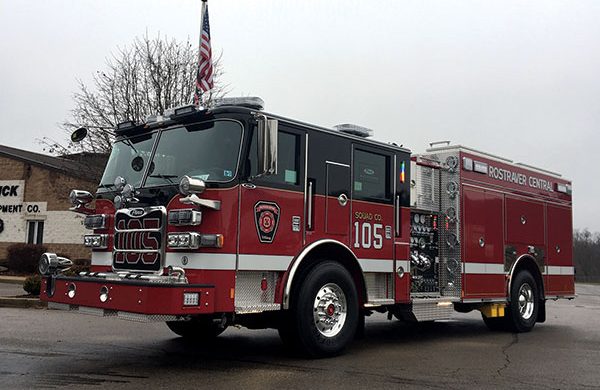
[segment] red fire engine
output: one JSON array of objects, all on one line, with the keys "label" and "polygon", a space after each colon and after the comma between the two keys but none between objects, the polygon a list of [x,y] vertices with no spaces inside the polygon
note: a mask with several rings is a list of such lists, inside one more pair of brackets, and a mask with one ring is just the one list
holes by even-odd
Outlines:
[{"label": "red fire engine", "polygon": [[[572,260],[571,183],[557,174],[462,146],[435,144],[423,154],[413,155],[405,148],[368,139],[371,130],[352,125],[341,125],[329,130],[264,112],[261,99],[223,99],[213,108],[205,110],[188,105],[142,123],[124,122],[115,128],[116,140],[97,193],[72,190],[73,211],[86,214],[84,244],[92,249],[91,270],[75,277],[62,274],[71,261],[48,252],[40,259],[40,272],[44,275],[41,298],[54,308],[139,321],[163,321],[177,334],[187,338],[213,338],[233,324],[256,328],[277,327],[284,342],[311,356],[328,356],[340,353],[363,327],[365,316],[379,311],[406,321],[430,321],[449,318],[454,311],[479,310],[489,328],[525,332],[546,319],[545,302],[549,299],[574,298],[574,271]],[[75,141],[86,135],[82,128],[72,135]]]}]

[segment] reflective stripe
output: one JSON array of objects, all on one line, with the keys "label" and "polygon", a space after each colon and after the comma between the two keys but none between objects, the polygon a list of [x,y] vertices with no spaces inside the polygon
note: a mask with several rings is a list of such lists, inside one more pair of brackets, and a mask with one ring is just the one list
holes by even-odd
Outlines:
[{"label": "reflective stripe", "polygon": [[91,261],[91,265],[98,266],[111,266],[112,264],[112,252],[98,252],[94,251],[92,252]]},{"label": "reflective stripe", "polygon": [[574,267],[572,266],[546,266],[546,274],[549,275],[574,275]]},{"label": "reflective stripe", "polygon": [[258,255],[240,254],[239,257],[238,270],[260,270],[283,271],[287,271],[293,258],[292,256],[266,255]]},{"label": "reflective stripe", "polygon": [[359,264],[363,272],[390,272],[388,273],[394,272],[394,260],[370,259],[358,259]]},{"label": "reflective stripe", "polygon": [[[185,269],[192,269],[199,270],[203,269],[210,270],[235,270],[236,262],[236,254],[204,253],[169,252],[167,252],[165,259],[165,266],[181,267]],[[182,264],[182,258],[187,256],[188,264]]]},{"label": "reflective stripe", "polygon": [[504,271],[504,265],[502,264],[477,263],[464,263],[464,274],[498,274],[505,275],[507,272]]}]

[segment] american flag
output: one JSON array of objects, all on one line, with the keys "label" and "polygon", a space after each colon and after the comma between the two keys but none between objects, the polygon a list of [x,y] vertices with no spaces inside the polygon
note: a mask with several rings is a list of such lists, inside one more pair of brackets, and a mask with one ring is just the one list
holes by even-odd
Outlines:
[{"label": "american flag", "polygon": [[202,4],[203,8],[203,13],[202,27],[200,36],[199,55],[196,83],[196,89],[194,99],[196,105],[199,103],[201,94],[212,89],[214,85],[213,80],[213,74],[212,55],[210,39],[210,32],[208,8],[204,0]]}]

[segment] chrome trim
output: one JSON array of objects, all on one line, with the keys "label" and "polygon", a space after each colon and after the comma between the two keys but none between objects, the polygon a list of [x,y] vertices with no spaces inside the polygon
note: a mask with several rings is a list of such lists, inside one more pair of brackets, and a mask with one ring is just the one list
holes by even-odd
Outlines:
[{"label": "chrome trim", "polygon": [[[158,250],[148,249],[119,249],[115,247],[116,251],[116,252],[129,253],[154,253],[159,252]],[[123,271],[126,271],[126,269],[123,269]],[[121,269],[117,269],[115,270],[119,270]]]},{"label": "chrome trim", "polygon": [[152,228],[146,229],[123,229],[125,230],[117,229],[115,226],[115,232],[160,232],[163,230],[161,229]]},{"label": "chrome trim", "polygon": [[400,199],[400,195],[396,195],[394,204],[395,210],[395,222],[394,220],[395,226],[395,237],[400,237],[401,235],[401,225],[400,227],[401,221],[401,212]]},{"label": "chrome trim", "polygon": [[215,210],[221,210],[221,201],[216,200],[204,199],[200,198],[195,194],[191,194],[183,198],[180,198],[180,202],[184,204],[192,204],[209,208]]},{"label": "chrome trim", "polygon": [[350,165],[348,164],[342,163],[326,160],[325,162],[326,164],[330,164],[344,167],[349,168],[350,168]]},{"label": "chrome trim", "polygon": [[[510,302],[510,294],[512,286],[512,282],[514,274],[516,267],[523,259],[528,258],[534,261],[535,264],[538,265],[538,271],[540,272],[542,285],[538,286],[540,293],[540,298],[544,299],[545,295],[544,276],[543,272],[539,270],[539,265],[531,255],[525,254],[520,256],[519,256],[512,266],[508,274],[507,287],[508,296],[506,300]],[[531,275],[534,277],[535,279],[535,275]]]},{"label": "chrome trim", "polygon": [[394,153],[393,158],[393,170],[392,174],[393,178],[393,183],[394,205],[394,236],[399,238],[401,229],[399,227],[399,223],[400,219],[399,215],[400,211],[400,196],[398,195],[398,191],[397,174],[398,176],[397,167],[397,155],[398,154]]},{"label": "chrome trim", "polygon": [[[126,208],[117,210],[114,216],[114,227],[115,233],[122,232],[157,232],[161,233],[161,246],[159,250],[139,249],[141,250],[125,249],[118,249],[117,246],[116,233],[113,237],[113,247],[111,263],[111,268],[113,272],[126,272],[133,271],[145,274],[162,275],[165,266],[165,262],[167,241],[167,227],[168,223],[167,216],[167,211],[165,206],[152,206],[144,208],[145,213],[138,217],[132,216],[129,214],[130,210]],[[115,268],[115,255],[117,252],[132,253],[159,253],[160,257],[160,263],[158,271],[150,271],[138,270],[134,268],[130,269],[119,268]],[[121,230],[117,229],[117,216],[119,213],[123,213],[133,218],[141,219],[150,213],[156,211],[161,211],[161,229],[141,229]]]},{"label": "chrome trim", "polygon": [[310,230],[314,229],[313,228],[312,214],[313,200],[313,184],[310,180],[308,183],[308,191],[307,212],[307,219],[306,217],[307,224],[307,228]]},{"label": "chrome trim", "polygon": [[348,253],[352,255],[352,256],[358,265],[358,260],[355,254],[351,251],[349,247],[342,243],[338,241],[331,239],[323,239],[314,242],[304,248],[302,252],[293,260],[292,265],[288,273],[288,277],[285,284],[282,302],[283,309],[289,309],[289,302],[292,284],[293,280],[298,268],[306,256],[314,249],[318,246],[329,243],[338,245],[343,248],[347,250]]},{"label": "chrome trim", "polygon": [[[241,222],[242,206],[242,186],[238,186],[238,201],[237,199],[238,209],[237,215],[236,248],[234,266],[234,270],[237,272],[239,265],[240,243]],[[251,189],[255,189],[256,187],[255,185],[254,188],[245,187]]]},{"label": "chrome trim", "polygon": [[[312,215],[308,213],[309,208],[308,203],[308,187],[309,183],[308,178],[308,159],[309,137],[308,132],[305,132],[305,145],[304,168],[304,210],[303,208],[304,216],[304,221],[308,221],[303,224],[302,233],[302,245],[306,245],[306,231],[312,224],[311,220],[309,225],[308,220],[308,215]],[[312,213],[312,205],[310,211]],[[311,192],[312,190],[312,182],[311,185]],[[309,201],[312,203],[312,199]]]},{"label": "chrome trim", "polygon": [[463,299],[459,301],[462,303],[506,303],[508,299],[504,298],[481,298],[477,299],[473,298],[471,299]]}]

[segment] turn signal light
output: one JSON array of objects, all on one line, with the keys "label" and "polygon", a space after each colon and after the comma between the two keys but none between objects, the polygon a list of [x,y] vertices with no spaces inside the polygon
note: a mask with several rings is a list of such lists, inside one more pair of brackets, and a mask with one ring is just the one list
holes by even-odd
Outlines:
[{"label": "turn signal light", "polygon": [[169,210],[168,220],[170,225],[179,226],[189,225],[193,226],[201,224],[202,216],[202,212],[190,209],[181,209],[179,210]]},{"label": "turn signal light", "polygon": [[85,228],[90,230],[99,229],[105,229],[106,225],[107,215],[103,214],[98,214],[96,215],[87,215],[84,220],[84,224]]},{"label": "turn signal light", "polygon": [[172,249],[197,249],[200,247],[205,247],[222,248],[224,241],[224,237],[220,234],[201,234],[193,232],[188,232],[184,233],[169,233],[167,240],[167,246]]}]

